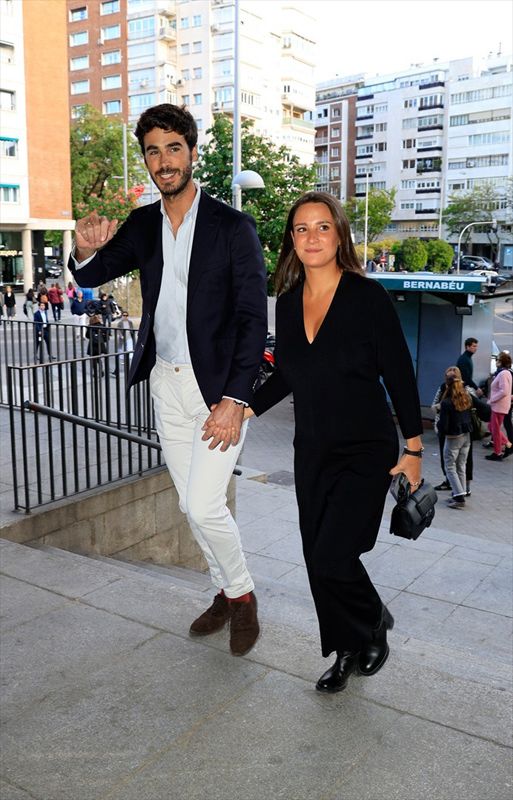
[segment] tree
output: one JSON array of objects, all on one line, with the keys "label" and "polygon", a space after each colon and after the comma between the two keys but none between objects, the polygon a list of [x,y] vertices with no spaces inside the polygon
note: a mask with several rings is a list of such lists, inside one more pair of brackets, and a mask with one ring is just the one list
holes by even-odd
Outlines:
[{"label": "tree", "polygon": [[[390,222],[395,205],[396,189],[387,190],[370,188],[368,195],[368,213],[367,238],[368,242],[374,241],[382,232]],[[363,240],[365,227],[365,198],[351,197],[344,205],[344,209],[348,218],[353,231],[358,240]]]},{"label": "tree", "polygon": [[[301,194],[314,188],[316,176],[315,167],[302,165],[296,156],[292,156],[286,146],[277,146],[271,140],[252,131],[252,122],[243,120],[241,134],[241,168],[255,170],[263,177],[265,190],[245,190],[242,195],[243,210],[254,217],[264,252],[268,274],[273,275],[289,209]],[[232,120],[225,115],[217,115],[208,133],[211,138],[202,150],[195,175],[208,193],[231,204],[232,194],[231,190],[233,162],[232,135]]]},{"label": "tree", "polygon": [[453,248],[446,242],[438,239],[426,241],[427,251],[427,264],[430,270],[437,272],[447,272],[451,267],[454,256]]},{"label": "tree", "polygon": [[[476,187],[464,193],[460,193],[449,196],[447,206],[443,213],[443,221],[449,231],[449,235],[458,237],[465,227],[471,223],[483,221],[488,222],[495,218],[502,202],[508,206],[513,184],[509,181],[501,192],[491,182]],[[462,242],[467,243],[472,240],[472,234],[478,232],[487,234],[491,247],[495,250],[498,244],[498,238],[491,225],[476,226],[468,229],[463,236]],[[505,226],[512,225],[506,221]]]},{"label": "tree", "polygon": [[130,188],[126,197],[123,185],[123,128],[121,120],[116,117],[107,117],[90,105],[85,105],[78,119],[71,126],[71,154],[72,200],[74,218],[79,218],[94,210],[111,218],[116,218],[123,221],[134,206],[143,189],[141,184],[145,176],[137,143],[130,136],[127,145],[128,183]]},{"label": "tree", "polygon": [[397,259],[401,267],[411,272],[419,271],[425,268],[428,256],[428,250],[425,244],[420,240],[416,238],[410,238],[404,240],[400,245],[393,248]]}]

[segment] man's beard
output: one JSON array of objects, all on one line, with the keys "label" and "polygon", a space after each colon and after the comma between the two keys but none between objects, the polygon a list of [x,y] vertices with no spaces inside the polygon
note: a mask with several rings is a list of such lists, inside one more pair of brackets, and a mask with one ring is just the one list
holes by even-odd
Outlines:
[{"label": "man's beard", "polygon": [[[185,189],[192,177],[192,161],[182,170],[171,170],[171,172],[177,172],[181,174],[181,178],[177,186],[171,187],[161,188],[154,178],[154,182],[163,197],[172,197],[181,194]],[[155,176],[158,180],[159,173]],[[161,172],[168,172],[166,171],[158,171]]]}]

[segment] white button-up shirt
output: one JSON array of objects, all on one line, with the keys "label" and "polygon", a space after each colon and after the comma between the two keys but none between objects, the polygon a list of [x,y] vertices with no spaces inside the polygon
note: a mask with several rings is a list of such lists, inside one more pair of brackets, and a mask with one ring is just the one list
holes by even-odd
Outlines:
[{"label": "white button-up shirt", "polygon": [[191,359],[187,340],[186,323],[188,275],[200,196],[200,186],[195,183],[196,193],[193,203],[187,212],[175,236],[163,203],[161,201],[161,212],[163,217],[162,234],[163,268],[161,285],[154,318],[154,331],[157,355],[165,361],[175,364],[191,364]]}]

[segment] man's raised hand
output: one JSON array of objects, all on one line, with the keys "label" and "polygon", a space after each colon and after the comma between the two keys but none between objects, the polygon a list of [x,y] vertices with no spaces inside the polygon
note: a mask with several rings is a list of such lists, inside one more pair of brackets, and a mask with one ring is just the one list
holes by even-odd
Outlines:
[{"label": "man's raised hand", "polygon": [[98,250],[105,246],[113,237],[116,231],[118,221],[117,219],[110,221],[104,216],[100,217],[96,211],[92,211],[88,216],[77,221],[75,231],[75,238],[76,246],[75,257],[78,262],[83,261],[93,255]]}]

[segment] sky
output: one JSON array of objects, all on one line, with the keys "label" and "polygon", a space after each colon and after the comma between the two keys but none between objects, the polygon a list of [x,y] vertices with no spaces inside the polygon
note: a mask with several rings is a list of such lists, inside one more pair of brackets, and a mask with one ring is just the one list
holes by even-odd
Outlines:
[{"label": "sky", "polygon": [[431,63],[434,57],[442,61],[470,56],[486,57],[489,52],[513,53],[513,2],[509,0],[300,0],[308,13],[317,18],[318,64],[315,74],[316,82],[336,77],[364,72],[371,76],[378,74],[382,75],[406,68],[415,63]]}]

